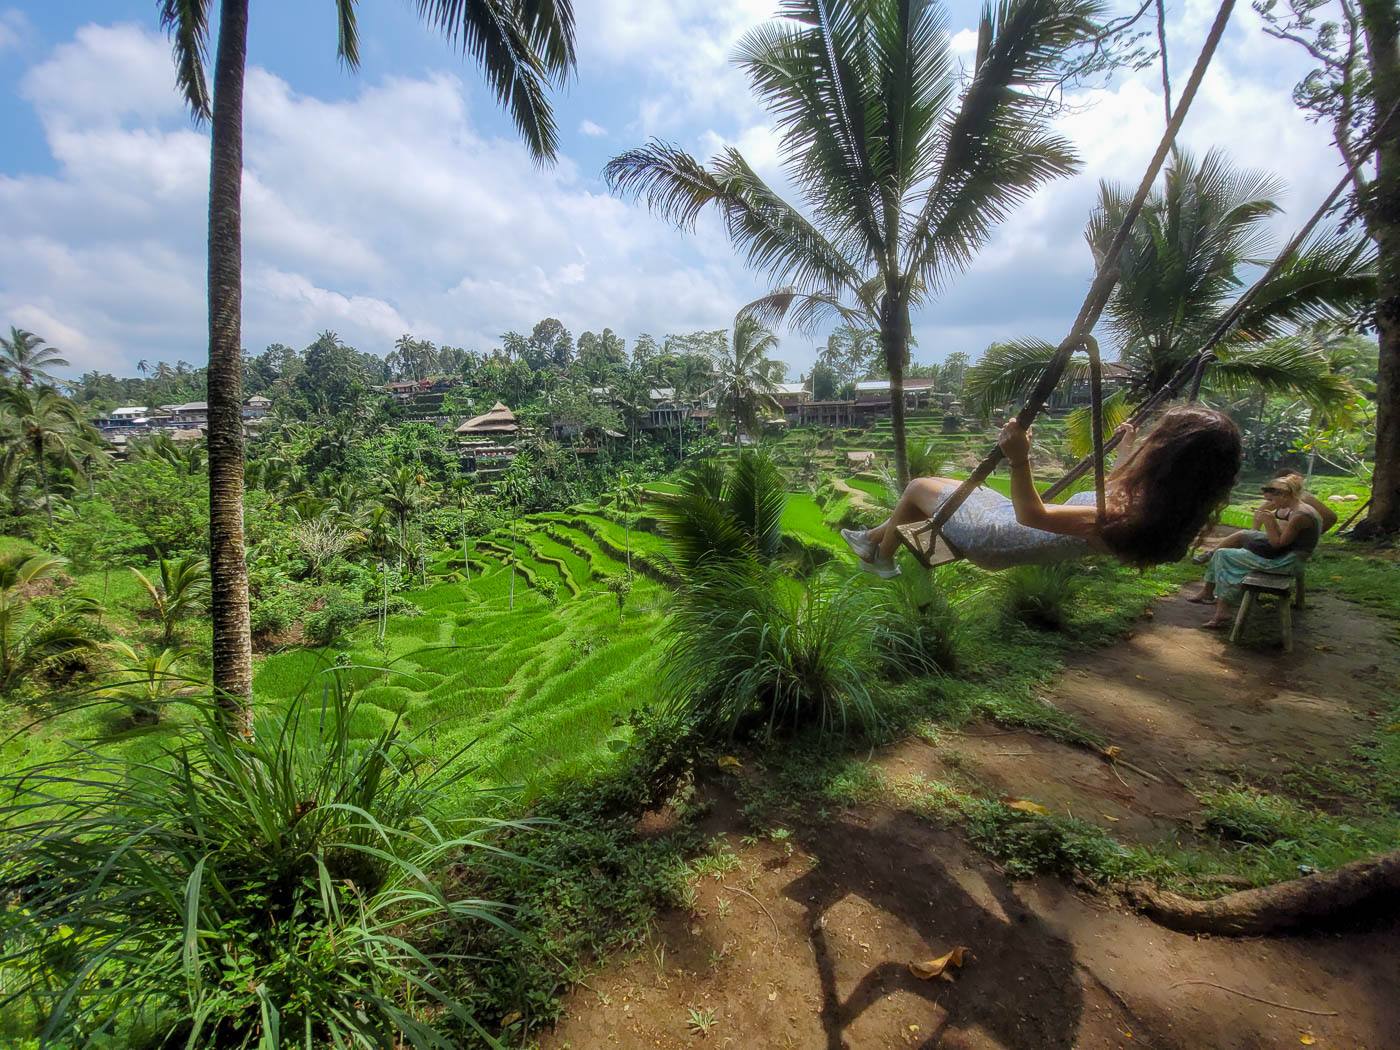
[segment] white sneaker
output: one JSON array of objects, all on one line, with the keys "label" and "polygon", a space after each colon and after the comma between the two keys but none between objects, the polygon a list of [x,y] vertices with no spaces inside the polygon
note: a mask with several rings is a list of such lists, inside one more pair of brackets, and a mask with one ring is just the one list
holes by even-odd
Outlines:
[{"label": "white sneaker", "polygon": [[890,579],[901,575],[901,571],[892,557],[885,559],[860,559],[859,568],[864,572],[872,574],[884,579]]},{"label": "white sneaker", "polygon": [[852,551],[860,560],[868,562],[876,560],[878,553],[878,546],[873,541],[869,540],[864,530],[841,529],[840,534]]}]

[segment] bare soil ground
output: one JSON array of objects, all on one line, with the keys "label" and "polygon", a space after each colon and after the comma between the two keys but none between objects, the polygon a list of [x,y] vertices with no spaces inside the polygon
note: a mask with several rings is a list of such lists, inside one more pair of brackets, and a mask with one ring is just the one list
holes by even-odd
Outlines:
[{"label": "bare soil ground", "polygon": [[[858,1050],[892,1047],[1022,1050],[1123,1047],[1241,1050],[1297,1046],[1381,1050],[1400,1046],[1400,926],[1267,939],[1208,939],[1169,932],[1098,894],[1048,878],[1015,882],[954,834],[890,806],[875,806],[797,828],[787,843],[743,841],[744,821],[720,784],[709,830],[726,838],[740,866],[698,881],[694,909],[664,915],[647,950],[614,962],[570,996],[563,1020],[540,1043],[545,1048],[783,1047]],[[932,744],[910,739],[871,757],[890,780],[912,775],[968,781],[1103,824],[1122,840],[1143,842],[1191,835],[1199,804],[1187,786],[1237,769],[1274,775],[1323,761],[1345,762],[1400,678],[1394,625],[1338,600],[1319,596],[1299,618],[1293,655],[1272,647],[1273,615],[1255,616],[1253,647],[1230,647],[1220,635],[1197,630],[1209,611],[1185,602],[1185,593],[1158,604],[1155,615],[1128,639],[1073,662],[1044,697],[1098,731],[1135,769],[1031,733],[975,725]],[[943,955],[959,945],[970,953],[952,981],[917,979],[907,964]]]}]

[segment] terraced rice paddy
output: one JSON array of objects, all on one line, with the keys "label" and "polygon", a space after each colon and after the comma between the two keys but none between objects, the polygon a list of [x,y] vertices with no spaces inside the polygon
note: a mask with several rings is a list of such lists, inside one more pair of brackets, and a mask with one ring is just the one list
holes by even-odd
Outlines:
[{"label": "terraced rice paddy", "polygon": [[648,574],[664,570],[659,537],[633,530],[633,588],[621,613],[607,580],[625,577],[627,539],[622,528],[597,513],[571,512],[522,519],[517,535],[514,594],[511,587],[511,542],[509,530],[478,540],[471,555],[472,581],[461,577],[461,556],[442,555],[436,567],[440,582],[403,595],[423,611],[419,616],[390,615],[382,643],[375,623],[361,625],[344,645],[333,649],[301,649],[267,657],[256,674],[255,691],[261,699],[289,702],[298,697],[315,698],[338,678],[361,699],[355,731],[369,736],[401,714],[410,727],[426,733],[432,751],[439,759],[463,747],[478,770],[472,782],[481,786],[521,786],[529,793],[546,778],[607,762],[628,732],[622,724],[628,712],[655,698],[660,651],[656,638],[668,591]]}]

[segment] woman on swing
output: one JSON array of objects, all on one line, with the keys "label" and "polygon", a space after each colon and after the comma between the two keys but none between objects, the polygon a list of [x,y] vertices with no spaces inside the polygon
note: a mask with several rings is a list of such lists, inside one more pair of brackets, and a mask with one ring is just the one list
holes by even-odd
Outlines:
[{"label": "woman on swing", "polygon": [[[942,527],[943,538],[956,553],[986,570],[1067,560],[1097,552],[1113,554],[1130,565],[1147,566],[1181,559],[1211,516],[1225,504],[1242,462],[1241,436],[1234,422],[1218,411],[1196,406],[1170,408],[1139,442],[1133,429],[1125,425],[1115,468],[1105,481],[1105,519],[1099,524],[1093,491],[1079,493],[1060,505],[1044,505],[1038,493],[1030,467],[1030,433],[1013,420],[1003,428],[997,442],[1011,469],[1011,499],[983,486],[975,490]],[[887,579],[900,573],[892,558],[901,540],[896,526],[933,518],[961,482],[932,477],[911,479],[889,519],[874,530],[841,532],[866,571]]]}]

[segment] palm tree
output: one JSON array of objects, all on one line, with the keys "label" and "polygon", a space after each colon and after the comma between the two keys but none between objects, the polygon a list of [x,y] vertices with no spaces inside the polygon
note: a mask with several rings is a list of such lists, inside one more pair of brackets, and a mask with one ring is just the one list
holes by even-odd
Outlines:
[{"label": "palm tree", "polygon": [[[1222,151],[1212,150],[1199,162],[1187,151],[1177,151],[1169,162],[1163,189],[1149,196],[1119,257],[1120,279],[1107,308],[1110,328],[1117,338],[1133,396],[1157,391],[1204,345],[1244,288],[1240,272],[1267,249],[1266,221],[1280,209],[1274,200],[1283,184],[1264,172],[1232,169]],[[1333,236],[1304,249],[1263,286],[1220,347],[1206,377],[1213,388],[1227,393],[1268,392],[1299,396],[1323,412],[1352,399],[1355,392],[1308,340],[1287,338],[1316,322],[1350,317],[1375,295],[1375,265],[1360,243]],[[1056,348],[1037,339],[994,345],[965,377],[965,401],[982,414],[1031,390]],[[1100,261],[1124,214],[1131,192],[1105,183],[1086,235]],[[1069,381],[1084,379],[1088,365],[1082,358],[1065,371]]]},{"label": "palm tree", "polygon": [[115,680],[97,691],[100,697],[116,701],[126,706],[135,720],[148,723],[158,721],[163,706],[198,690],[200,683],[185,670],[183,663],[191,654],[189,649],[167,647],[141,655],[130,644],[115,640],[107,645],[121,659],[121,665],[112,671]]},{"label": "palm tree", "polygon": [[1074,171],[1078,164],[1068,141],[1049,132],[1046,108],[1036,88],[1051,80],[1067,49],[1084,39],[1098,7],[1090,0],[1007,0],[983,9],[973,77],[958,97],[959,66],[950,49],[945,9],[935,0],[791,0],[783,6],[788,19],[750,31],[736,53],[753,89],[778,118],[787,170],[812,218],[778,197],[735,148],[727,147],[706,167],[681,150],[657,141],[610,160],[605,173],[614,190],[645,196],[652,210],[686,228],[708,204],[723,212],[732,242],[777,283],[771,294],[745,308],[762,321],[789,317],[803,329],[834,313],[852,327],[878,329],[892,387],[892,422],[899,482],[907,483],[902,382],[910,338],[910,311],[927,301],[970,261],[1008,211],[1045,182]]},{"label": "palm tree", "polygon": [[150,369],[149,361],[143,358],[136,363],[135,367],[141,374],[144,380]]},{"label": "palm tree", "polygon": [[97,602],[84,598],[70,603],[56,616],[27,616],[30,585],[53,576],[65,564],[63,559],[49,555],[14,552],[0,556],[0,693],[9,693],[24,679],[52,660],[82,649],[94,649],[96,645],[83,628],[79,617],[98,610]]},{"label": "palm tree", "polygon": [[52,460],[81,473],[93,450],[99,446],[100,438],[75,405],[51,386],[15,386],[0,388],[0,474],[11,476],[20,462],[29,460],[40,483],[49,524],[53,524],[49,471]]},{"label": "palm tree", "polygon": [[424,476],[413,466],[401,465],[381,477],[381,501],[397,523],[399,535],[399,572],[403,572],[403,555],[408,546],[407,527],[414,511],[423,501]]},{"label": "palm tree", "polygon": [[777,339],[772,331],[764,327],[752,315],[736,318],[731,341],[726,353],[716,364],[716,378],[719,410],[733,418],[736,444],[740,430],[755,438],[761,431],[761,421],[769,410],[780,410],[775,397],[776,385],[770,377],[768,353],[776,347]]},{"label": "palm tree", "polygon": [[153,600],[156,612],[163,625],[163,645],[168,648],[172,643],[179,621],[206,608],[210,597],[210,576],[208,564],[198,556],[187,556],[180,559],[161,559],[159,563],[159,584],[153,583],[144,573],[133,567],[129,568]]},{"label": "palm tree", "polygon": [[[195,119],[212,123],[208,271],[209,346],[207,384],[209,411],[211,572],[213,576],[213,685],[236,711],[244,732],[248,730],[252,680],[247,572],[243,527],[243,459],[241,321],[241,212],[243,79],[246,59],[249,0],[219,0],[219,28],[212,97],[204,74],[214,0],[161,0],[161,22],[173,39],[178,85]],[[506,106],[535,159],[542,163],[554,159],[559,138],[546,93],[564,80],[575,65],[573,0],[416,0],[419,17],[478,62],[499,103]],[[358,66],[358,33],[354,0],[336,0],[339,57],[351,70]]]},{"label": "palm tree", "polygon": [[21,387],[32,387],[36,382],[52,385],[58,382],[46,369],[58,367],[69,367],[69,362],[60,356],[61,351],[45,344],[45,340],[28,331],[11,326],[9,340],[0,336],[0,375],[17,375]]}]

